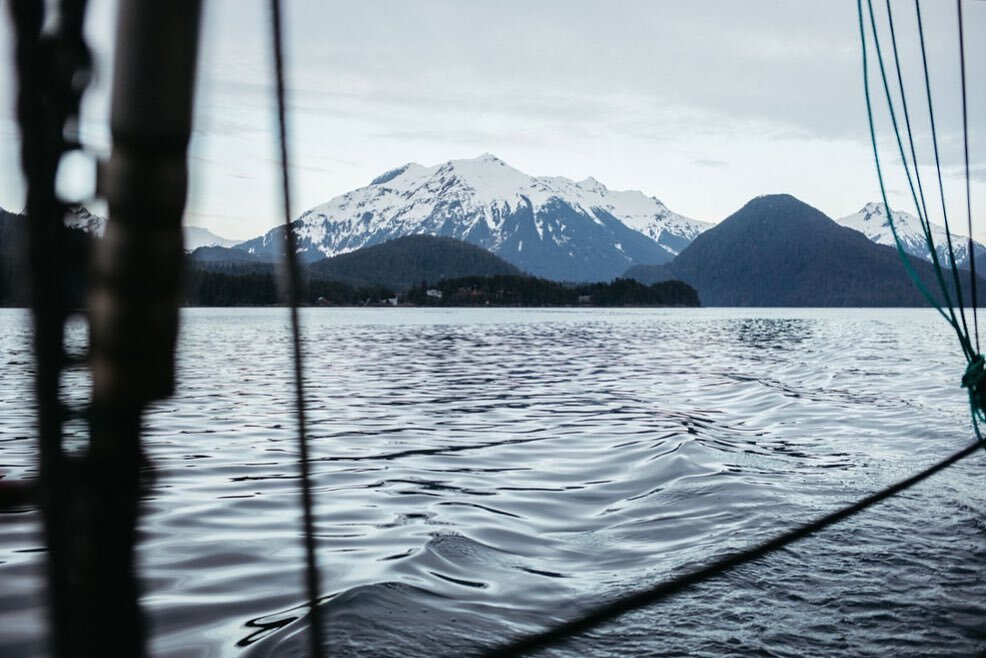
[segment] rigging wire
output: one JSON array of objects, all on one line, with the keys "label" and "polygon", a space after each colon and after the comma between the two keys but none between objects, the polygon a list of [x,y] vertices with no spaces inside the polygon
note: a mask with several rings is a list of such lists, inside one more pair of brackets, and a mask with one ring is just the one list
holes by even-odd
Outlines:
[{"label": "rigging wire", "polygon": [[975,327],[976,351],[979,352],[979,336],[977,306],[977,289],[973,235],[971,203],[968,130],[966,75],[963,18],[961,0],[956,0],[958,19],[959,52],[960,58],[962,110],[964,153],[966,206],[968,223],[970,271],[974,323]]},{"label": "rigging wire", "polygon": [[709,565],[648,588],[621,596],[578,617],[542,632],[522,637],[498,647],[476,654],[482,658],[505,658],[535,652],[564,642],[629,612],[658,603],[676,594],[725,574],[743,565],[753,562],[861,512],[878,503],[910,488],[938,472],[956,463],[981,449],[986,449],[986,443],[977,440],[959,451],[915,474],[809,523],[799,526],[763,543],[725,557]]},{"label": "rigging wire", "polygon": [[[961,327],[933,299],[918,276],[905,252],[893,221],[889,222],[900,256],[912,281],[952,327],[958,338],[967,361],[967,366],[962,378],[962,386],[968,389],[971,415],[976,436],[981,440],[980,423],[986,421],[986,361],[979,350],[975,274],[971,272],[973,313],[976,336],[975,348],[967,326]],[[864,90],[873,152],[882,198],[889,217],[891,213],[888,203],[885,182],[879,156],[873,109],[869,86],[868,48],[863,7],[863,0],[857,0],[862,56]],[[878,61],[890,117],[907,179],[913,195],[914,187],[904,150],[881,51],[872,0],[866,0],[875,53]],[[940,266],[936,261],[933,265],[937,277],[942,281]],[[967,206],[971,236],[971,207],[967,192]],[[964,49],[962,49],[962,73],[964,90]],[[928,249],[934,253],[934,243],[929,240]],[[967,144],[967,125],[964,124],[964,138]],[[973,245],[971,237],[969,241],[971,259]],[[966,171],[966,184],[969,185],[968,165]],[[964,302],[960,295],[958,302],[961,309]],[[954,261],[954,251],[949,257]],[[963,89],[963,104],[966,94]],[[928,89],[930,104],[930,83]],[[955,313],[950,309],[953,318]],[[959,16],[961,22],[961,10]]]},{"label": "rigging wire", "polygon": [[[894,62],[906,134],[910,151],[914,177],[917,187],[917,195],[912,183],[911,190],[919,220],[939,284],[953,325],[957,325],[955,309],[945,282],[932,232],[918,161],[903,78],[892,8],[890,0],[885,1]],[[961,298],[961,288],[956,274],[956,293],[959,300],[958,306],[964,333],[968,335],[968,327]],[[954,276],[956,269],[954,251],[949,250],[949,255]],[[893,219],[888,208],[886,208],[889,221],[893,225]]]},{"label": "rigging wire", "polygon": [[318,603],[320,588],[318,568],[316,558],[310,461],[307,441],[306,418],[303,377],[303,358],[298,307],[300,303],[300,274],[291,222],[290,177],[289,167],[284,75],[282,12],[280,0],[271,0],[272,38],[275,71],[281,186],[285,227],[285,243],[287,272],[286,291],[290,307],[296,406],[302,494],[304,543],[306,563],[305,582],[310,613],[309,644],[309,655],[315,658],[323,657],[321,609]]},{"label": "rigging wire", "polygon": [[[864,87],[871,137],[883,204],[887,214],[898,252],[909,276],[929,303],[946,319],[956,332],[967,358],[972,358],[971,348],[968,343],[967,336],[928,290],[918,275],[909,256],[904,248],[892,219],[892,213],[887,197],[882,168],[880,164],[871,100],[869,91],[867,50],[864,20],[862,6],[862,0],[858,0],[860,29],[863,48],[863,61]],[[899,153],[908,183],[913,196],[915,189],[900,133],[898,120],[892,99],[888,80],[880,46],[875,17],[871,0],[867,0],[874,44],[888,107],[889,114],[896,138]],[[919,205],[915,196],[915,206]]]},{"label": "rigging wire", "polygon": [[[968,333],[968,327],[964,311],[962,289],[957,265],[948,216],[946,198],[944,190],[934,110],[933,95],[931,90],[930,77],[920,4],[920,0],[915,0],[915,11],[922,62],[932,141],[942,214],[951,266],[953,279],[960,305],[964,329]],[[979,347],[977,342],[977,352]]]}]

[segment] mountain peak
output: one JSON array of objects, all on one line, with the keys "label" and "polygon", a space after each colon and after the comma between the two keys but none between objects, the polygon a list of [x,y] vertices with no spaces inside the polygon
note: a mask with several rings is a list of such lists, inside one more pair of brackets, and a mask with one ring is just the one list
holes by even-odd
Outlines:
[{"label": "mountain peak", "polygon": [[885,205],[881,202],[872,201],[865,204],[859,212],[861,214],[866,218],[876,215],[885,216]]},{"label": "mountain peak", "polygon": [[485,153],[477,157],[451,160],[443,164],[440,168],[444,168],[453,169],[459,171],[481,171],[494,172],[501,168],[520,174],[526,177],[527,176],[498,157],[489,153]]},{"label": "mountain peak", "polygon": [[809,205],[800,199],[789,194],[765,194],[749,200],[744,206],[721,222],[725,224],[742,223],[752,220],[765,226],[782,222],[787,225],[797,222],[825,217],[823,213]]},{"label": "mountain peak", "polygon": [[[919,218],[908,212],[892,208],[889,217],[882,202],[869,202],[858,212],[837,220],[839,224],[860,232],[874,242],[896,248],[898,238],[901,245],[908,254],[927,260],[931,258],[924,229]],[[957,263],[960,268],[966,268],[970,258],[968,238],[957,232],[948,233],[943,225],[932,221],[930,228],[938,258],[944,264],[951,263],[951,257],[948,250],[951,241]],[[975,242],[974,251],[976,257],[986,251],[986,247]],[[890,219],[897,234],[897,240],[891,228]]]},{"label": "mountain peak", "polygon": [[608,191],[608,188],[602,183],[593,177],[589,176],[583,180],[578,182],[577,186],[588,191],[602,193]]},{"label": "mountain peak", "polygon": [[80,204],[69,206],[64,220],[66,225],[100,237],[104,234],[107,220],[103,217],[94,214],[87,208]]},{"label": "mountain peak", "polygon": [[505,162],[495,155],[488,152],[486,152],[474,159],[481,162],[496,163],[494,164],[506,165]]},{"label": "mountain peak", "polygon": [[[874,244],[861,233],[842,227],[819,211],[789,195],[769,195],[752,200],[727,219],[694,240],[671,264],[669,274],[696,287],[704,304],[730,306],[872,306],[921,305],[922,297],[903,275],[896,250]],[[924,281],[934,280],[930,265],[916,260],[912,263]]]},{"label": "mountain peak", "polygon": [[487,152],[475,157],[469,158],[462,158],[449,160],[429,169],[440,171],[456,170],[461,171],[486,170],[492,170],[498,167],[502,167],[516,171],[516,170],[500,158],[493,154]]},{"label": "mountain peak", "polygon": [[780,194],[768,194],[755,197],[748,202],[744,208],[773,208],[775,209],[789,207],[796,207],[807,206],[804,202],[789,194],[782,193]]},{"label": "mountain peak", "polygon": [[[306,211],[293,226],[300,250],[308,260],[337,255],[406,235],[423,234],[454,237],[488,249],[522,269],[538,275],[567,280],[604,280],[620,274],[631,264],[667,262],[707,226],[674,213],[657,200],[635,191],[610,191],[593,177],[578,183],[563,177],[533,177],[511,166],[492,153],[484,153],[476,157],[450,160],[431,166],[408,164],[380,175],[369,185],[337,197]],[[240,245],[243,250],[276,255],[282,242],[277,229]]]}]

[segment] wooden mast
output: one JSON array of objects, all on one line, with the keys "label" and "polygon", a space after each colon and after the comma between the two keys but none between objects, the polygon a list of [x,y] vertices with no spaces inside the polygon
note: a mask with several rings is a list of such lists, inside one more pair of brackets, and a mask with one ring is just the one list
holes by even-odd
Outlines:
[{"label": "wooden mast", "polygon": [[65,206],[55,192],[55,177],[62,154],[80,147],[70,128],[77,127],[79,102],[89,71],[89,54],[81,35],[86,0],[60,0],[57,29],[43,33],[45,3],[40,0],[13,0],[10,10],[17,30],[18,118],[22,133],[22,164],[28,184],[29,240],[39,436],[39,497],[48,551],[47,557],[50,651],[58,658],[98,656],[144,656],[146,647],[134,553],[139,510],[141,416],[148,403],[170,395],[174,386],[174,359],[183,254],[181,224],[187,189],[186,151],[190,136],[201,0],[119,0],[111,124],[114,148],[99,185],[109,204],[109,221],[94,258],[89,306],[90,336],[89,362],[93,381],[89,445],[82,458],[64,454],[61,427],[66,411],[59,384],[66,361],[63,326],[70,313],[65,294],[65,271],[61,264]]},{"label": "wooden mast", "polygon": [[181,221],[187,194],[186,153],[191,131],[195,69],[201,8],[199,0],[170,0],[166,2],[123,0],[119,6],[111,121],[113,149],[100,184],[109,206],[109,220],[95,254],[90,299],[90,358],[93,380],[90,445],[92,554],[87,556],[80,576],[86,580],[81,590],[101,600],[85,633],[86,649],[78,655],[145,655],[134,552],[139,500],[141,414],[147,404],[172,394],[174,386],[174,350],[177,333],[183,251]]}]

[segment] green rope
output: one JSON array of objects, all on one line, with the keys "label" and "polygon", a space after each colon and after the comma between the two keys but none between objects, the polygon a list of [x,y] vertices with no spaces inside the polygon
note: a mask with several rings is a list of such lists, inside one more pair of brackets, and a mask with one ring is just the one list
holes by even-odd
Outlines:
[{"label": "green rope", "polygon": [[962,386],[969,390],[970,405],[977,433],[979,437],[978,421],[986,422],[986,384],[986,359],[980,354],[968,364],[967,368],[962,378]]},{"label": "green rope", "polygon": [[968,224],[968,241],[970,272],[970,283],[972,294],[971,300],[976,342],[976,350],[979,351],[979,334],[977,304],[978,304],[976,279],[975,254],[973,238],[969,160],[968,121],[964,38],[962,6],[961,0],[956,0],[956,4],[958,23],[958,37],[960,68],[960,76],[962,107],[962,117],[964,152],[966,205]]},{"label": "green rope", "polygon": [[[863,4],[863,0],[857,0],[857,4],[862,51],[863,81],[872,148],[883,202],[897,249],[909,277],[929,303],[936,309],[955,331],[967,361],[967,367],[962,379],[962,386],[968,390],[972,419],[977,439],[984,440],[979,428],[980,421],[986,422],[986,360],[973,346],[965,319],[961,289],[957,290],[959,296],[957,300],[962,319],[961,327],[945,283],[925,213],[920,219],[926,238],[926,243],[932,256],[932,264],[947,306],[947,312],[927,288],[916,272],[899,236],[888,201],[884,177],[879,155],[872,100],[870,94],[868,49]],[[911,173],[904,147],[881,51],[872,0],[866,0],[872,37],[890,116],[905,173],[918,213],[922,216],[922,209]],[[895,41],[894,52],[899,79],[902,102],[906,114],[906,102]],[[918,167],[908,118],[907,123],[908,137],[911,141],[914,168],[916,177]],[[954,268],[954,251],[949,239],[949,255]],[[887,7],[892,37],[893,24],[889,2]],[[930,104],[930,83],[928,90]],[[923,202],[923,189],[920,197]]]},{"label": "green rope", "polygon": [[[894,65],[900,95],[905,131],[909,146],[916,190],[908,175],[908,179],[917,214],[938,282],[946,302],[953,327],[958,321],[943,274],[934,240],[919,168],[904,83],[890,0],[885,0]],[[962,311],[961,316],[964,335],[968,335],[968,327],[965,320],[965,315]],[[956,287],[956,293],[960,301],[959,308],[963,308],[961,301],[961,287]],[[949,252],[954,274],[955,263],[954,252]],[[897,133],[899,149],[903,155],[903,146]],[[889,89],[884,77],[884,83],[889,100]],[[870,0],[870,10],[872,19],[872,1]],[[888,217],[892,220],[889,209]],[[908,162],[904,160],[905,168]]]},{"label": "green rope", "polygon": [[[898,253],[910,278],[925,298],[953,327],[957,329],[943,309],[918,276],[909,257],[904,248],[893,221],[886,193],[886,188],[879,156],[872,105],[869,88],[869,82],[867,46],[862,0],[857,0],[859,15],[859,21],[862,44],[864,87],[871,139],[882,198],[886,210]],[[897,128],[896,119],[892,104],[890,104],[890,113],[896,132]],[[880,62],[882,70],[882,58]],[[876,45],[879,48],[878,41]]]},{"label": "green rope", "polygon": [[[952,274],[958,298],[963,299],[960,279],[954,251],[941,170],[940,152],[938,144],[933,100],[923,26],[923,20],[920,7],[920,0],[915,0],[915,11],[923,69],[929,119],[937,178],[938,188],[949,256],[950,256]],[[964,310],[960,304],[960,312],[962,316],[962,325],[968,336],[968,327]]]}]

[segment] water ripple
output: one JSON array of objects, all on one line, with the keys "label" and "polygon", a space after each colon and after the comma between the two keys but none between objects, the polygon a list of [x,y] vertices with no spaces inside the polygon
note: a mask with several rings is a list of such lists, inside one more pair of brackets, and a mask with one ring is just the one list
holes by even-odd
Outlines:
[{"label": "water ripple", "polygon": [[[305,310],[304,315],[316,523],[330,642],[334,655],[463,655],[570,616],[592,605],[757,542],[900,478],[969,440],[967,410],[957,383],[962,363],[934,313],[921,311],[725,310]],[[154,656],[303,656],[308,609],[302,597],[296,438],[293,434],[287,316],[278,309],[186,310],[181,339],[179,392],[149,413],[146,447],[156,475],[144,499],[140,560]],[[986,503],[979,464],[961,465],[866,515],[652,609],[638,612],[546,656],[680,655],[713,656],[971,655],[986,649]],[[0,654],[18,656],[41,654],[41,559],[36,511],[0,514]],[[0,479],[34,474],[31,410],[20,401],[31,379],[26,315],[0,311],[4,387],[0,394]],[[73,396],[84,397],[87,381],[80,373],[70,383]]]}]

